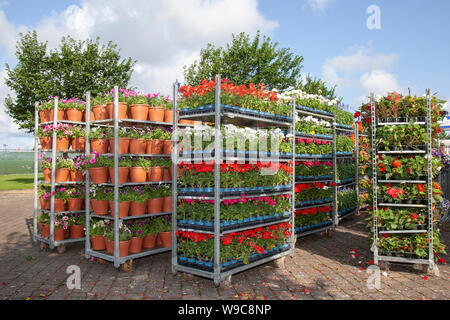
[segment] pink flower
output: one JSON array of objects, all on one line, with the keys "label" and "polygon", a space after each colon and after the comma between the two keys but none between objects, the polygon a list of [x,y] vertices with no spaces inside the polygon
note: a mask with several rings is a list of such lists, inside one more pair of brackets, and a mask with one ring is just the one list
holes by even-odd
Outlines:
[{"label": "pink flower", "polygon": [[92,158],[89,160],[90,164],[94,164],[96,161],[96,159],[94,158]]}]

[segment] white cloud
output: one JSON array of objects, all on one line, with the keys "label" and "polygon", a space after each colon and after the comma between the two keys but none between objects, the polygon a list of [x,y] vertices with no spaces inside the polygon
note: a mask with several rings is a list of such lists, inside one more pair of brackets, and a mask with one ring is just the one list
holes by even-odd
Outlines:
[{"label": "white cloud", "polygon": [[136,0],[131,3],[119,0],[81,0],[80,5],[71,5],[61,12],[53,12],[33,26],[17,26],[9,22],[0,9],[0,46],[5,46],[8,50],[9,56],[13,56],[19,32],[36,29],[40,41],[48,41],[48,48],[55,48],[60,42],[62,36],[69,35],[76,39],[94,39],[98,36],[103,43],[113,41],[121,50],[122,57],[131,57],[139,61],[130,83],[144,92],[159,92],[170,95],[172,91],[171,85],[176,79],[183,81],[183,66],[191,64],[198,56],[200,49],[208,43],[212,43],[217,46],[224,45],[231,40],[231,34],[245,32],[254,35],[258,29],[265,34],[271,34],[279,26],[277,21],[266,19],[259,11],[257,0],[184,0]]},{"label": "white cloud", "polygon": [[307,0],[307,4],[308,6],[312,11],[313,12],[317,14],[323,14],[330,6],[336,2],[336,0]]}]

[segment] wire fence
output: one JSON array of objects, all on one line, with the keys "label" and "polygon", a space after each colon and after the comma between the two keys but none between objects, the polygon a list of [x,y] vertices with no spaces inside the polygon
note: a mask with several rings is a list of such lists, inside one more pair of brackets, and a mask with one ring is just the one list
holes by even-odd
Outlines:
[{"label": "wire fence", "polygon": [[0,175],[19,174],[32,174],[34,171],[34,151],[18,151],[0,150]]}]

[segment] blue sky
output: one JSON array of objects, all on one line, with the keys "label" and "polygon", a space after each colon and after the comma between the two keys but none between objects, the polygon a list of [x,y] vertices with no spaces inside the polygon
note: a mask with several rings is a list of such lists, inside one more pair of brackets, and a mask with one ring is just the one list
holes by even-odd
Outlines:
[{"label": "blue sky", "polygon": [[[4,63],[15,64],[14,48],[19,32],[37,29],[40,41],[48,41],[50,49],[58,45],[61,36],[68,34],[79,39],[100,37],[102,41],[112,40],[121,47],[123,56],[131,56],[139,61],[131,83],[144,91],[169,93],[171,81],[182,78],[182,66],[193,62],[198,56],[199,49],[210,43],[224,46],[231,38],[231,33],[247,32],[253,34],[259,29],[282,47],[287,47],[304,57],[304,72],[338,85],[337,93],[351,109],[361,103],[369,93],[386,94],[389,89],[407,93],[410,87],[413,94],[422,95],[428,86],[443,99],[450,99],[450,61],[448,57],[450,50],[450,18],[450,1],[442,0],[421,1],[417,0],[285,0],[281,1],[265,0],[223,0],[217,1],[187,0],[182,2],[175,0],[150,1],[138,0],[127,2],[117,0],[59,1],[0,0],[0,75],[4,77]],[[0,146],[7,141],[10,146],[26,148],[32,145],[31,137],[17,130],[6,115],[0,100]],[[381,30],[369,30],[365,24],[369,16],[365,10],[371,5],[378,5],[381,13]],[[0,81],[0,99],[10,92]]]}]

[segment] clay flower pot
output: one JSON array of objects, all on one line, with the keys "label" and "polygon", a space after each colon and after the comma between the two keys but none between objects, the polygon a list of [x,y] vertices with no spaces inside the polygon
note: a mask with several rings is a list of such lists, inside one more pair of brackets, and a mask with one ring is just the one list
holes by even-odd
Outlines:
[{"label": "clay flower pot", "polygon": [[50,201],[46,200],[41,196],[39,199],[40,201],[40,205],[42,210],[50,210]]},{"label": "clay flower pot", "polygon": [[149,107],[149,121],[159,122],[163,122],[164,120],[164,108],[162,107],[151,107],[153,106]]},{"label": "clay flower pot", "polygon": [[139,120],[146,121],[148,118],[149,109],[149,105],[145,104],[134,104],[130,106],[130,118],[135,120]]},{"label": "clay flower pot", "polygon": [[106,250],[106,245],[105,238],[104,236],[91,236],[91,248],[96,251]]},{"label": "clay flower pot", "polygon": [[164,142],[163,140],[148,140],[147,142],[147,146],[146,148],[147,154],[163,154]]},{"label": "clay flower pot", "polygon": [[130,170],[130,181],[135,183],[139,183],[146,182],[147,180],[147,172],[144,168],[140,167],[131,167]]},{"label": "clay flower pot", "polygon": [[44,150],[51,150],[52,148],[52,137],[41,137],[40,140],[41,148]]},{"label": "clay flower pot", "polygon": [[[123,137],[119,137],[118,140],[119,149],[118,152],[120,154],[124,154],[128,153],[130,138]],[[114,153],[114,138],[109,138],[109,142],[110,150],[111,153]]]},{"label": "clay flower pot", "polygon": [[[108,118],[108,114],[106,108],[106,106],[102,105],[97,105],[92,108],[92,111],[94,115],[95,121],[102,120],[104,120]],[[94,121],[92,118],[91,121]]]},{"label": "clay flower pot", "polygon": [[85,176],[83,171],[70,170],[69,172],[70,176],[70,181],[77,182],[81,182],[85,180]]},{"label": "clay flower pot", "polygon": [[[130,168],[126,167],[119,167],[119,171],[118,173],[119,175],[118,184],[123,184],[128,182],[128,179]],[[109,175],[111,183],[114,184],[115,180],[114,179],[114,168],[108,168],[109,172]]]},{"label": "clay flower pot", "polygon": [[154,166],[156,167],[151,167],[149,173],[149,179],[147,179],[151,182],[156,182],[163,181],[163,170],[164,168],[160,166]]},{"label": "clay flower pot", "polygon": [[43,168],[44,180],[46,182],[51,182],[51,170],[48,168]]},{"label": "clay flower pot", "polygon": [[[120,257],[124,257],[129,255],[129,249],[131,241],[129,240],[125,241],[119,241],[119,255]],[[115,243],[114,241],[111,241],[112,248],[113,252],[111,253],[114,253]]]},{"label": "clay flower pot", "polygon": [[132,237],[130,241],[129,252],[132,253],[139,253],[142,251],[143,245],[143,238],[139,237]]},{"label": "clay flower pot", "polygon": [[83,117],[83,111],[82,111],[78,109],[73,109],[67,109],[66,112],[66,116],[68,121],[70,121],[81,122]]},{"label": "clay flower pot", "polygon": [[80,198],[69,198],[68,201],[68,211],[81,211],[82,209],[82,204],[84,199]]},{"label": "clay flower pot", "polygon": [[101,200],[91,199],[91,205],[95,215],[107,215],[108,213],[109,208],[109,204],[108,200]]},{"label": "clay flower pot", "polygon": [[[65,113],[64,110],[60,109],[58,109],[57,116],[57,120],[64,120]],[[54,120],[54,110],[53,108],[49,110],[49,121],[53,122]]]},{"label": "clay flower pot", "polygon": [[172,243],[172,232],[170,231],[166,232],[159,232],[158,235],[161,241],[161,245],[164,247],[171,247]]},{"label": "clay flower pot", "polygon": [[172,212],[172,196],[168,196],[163,198],[163,203],[162,212]]},{"label": "clay flower pot", "polygon": [[136,216],[143,215],[146,213],[147,205],[147,201],[142,202],[144,203],[136,202],[131,202],[130,205],[130,215],[132,216]]},{"label": "clay flower pot", "polygon": [[[95,115],[93,111],[91,109],[90,114],[90,120],[91,122],[96,120],[95,117]],[[83,114],[83,122],[86,122],[87,118],[87,110],[85,110]]]},{"label": "clay flower pot", "polygon": [[54,212],[59,212],[66,211],[66,206],[63,199],[54,199]]},{"label": "clay flower pot", "polygon": [[150,249],[154,248],[156,244],[156,234],[147,234],[143,239],[143,248]]},{"label": "clay flower pot", "polygon": [[[128,118],[127,113],[128,106],[127,103],[123,102],[119,102],[118,106],[119,110],[118,115],[118,120],[126,119]],[[114,104],[113,102],[109,102],[106,106],[107,114],[108,119],[113,119],[114,117]]]},{"label": "clay flower pot", "polygon": [[173,146],[173,144],[171,140],[164,140],[163,154],[172,154]]},{"label": "clay flower pot", "polygon": [[106,252],[113,255],[114,251],[113,241],[112,241],[109,239],[105,238],[105,242]]},{"label": "clay flower pot", "polygon": [[90,177],[93,184],[98,184],[107,183],[108,181],[108,167],[102,167],[98,168],[91,168],[87,169],[89,170]]},{"label": "clay flower pot", "polygon": [[148,199],[147,204],[147,210],[148,214],[155,214],[163,212],[162,210],[163,206],[163,202],[164,198],[158,198],[156,199]]},{"label": "clay flower pot", "polygon": [[157,246],[161,246],[162,244],[161,237],[160,239],[160,234],[158,233],[156,237],[156,244]]},{"label": "clay flower pot", "polygon": [[39,114],[40,123],[42,123],[50,121],[48,117],[49,115],[49,110],[41,110],[40,109]]},{"label": "clay flower pot", "polygon": [[49,238],[50,234],[50,225],[48,224],[40,224],[40,233],[43,238]]},{"label": "clay flower pot", "polygon": [[83,137],[75,137],[77,138],[73,138],[71,142],[72,146],[72,150],[83,151],[85,150],[85,143],[86,139]]},{"label": "clay flower pot", "polygon": [[[128,216],[129,212],[130,205],[130,201],[122,201],[124,202],[119,202],[119,218],[123,218]],[[114,205],[114,201],[109,201],[109,205],[111,209],[111,212],[110,214],[113,218],[115,213],[114,212],[115,207]]]},{"label": "clay flower pot", "polygon": [[71,225],[70,228],[70,235],[72,239],[76,239],[83,238],[84,236],[84,226],[82,225]]},{"label": "clay flower pot", "polygon": [[90,142],[91,153],[92,152],[98,152],[99,154],[103,154],[108,153],[108,151],[109,143],[107,139],[92,139]]},{"label": "clay flower pot", "polygon": [[129,152],[132,154],[145,154],[146,152],[147,143],[146,142],[144,139],[132,138],[134,139],[130,139]]},{"label": "clay flower pot", "polygon": [[69,181],[69,169],[65,168],[59,168],[61,169],[56,169],[55,174],[55,183],[65,182]]},{"label": "clay flower pot", "polygon": [[61,241],[65,239],[65,231],[62,227],[61,229],[54,229],[54,241]]},{"label": "clay flower pot", "polygon": [[[168,110],[164,110],[164,122],[171,123],[173,123],[173,110],[171,109],[166,109]],[[178,111],[178,116],[180,111],[180,110],[176,110]]]},{"label": "clay flower pot", "polygon": [[56,147],[56,151],[64,151],[69,149],[69,137],[64,137],[58,138],[57,136]]},{"label": "clay flower pot", "polygon": [[169,181],[171,180],[171,176],[169,172],[170,170],[170,168],[163,168],[163,176],[162,181]]}]

